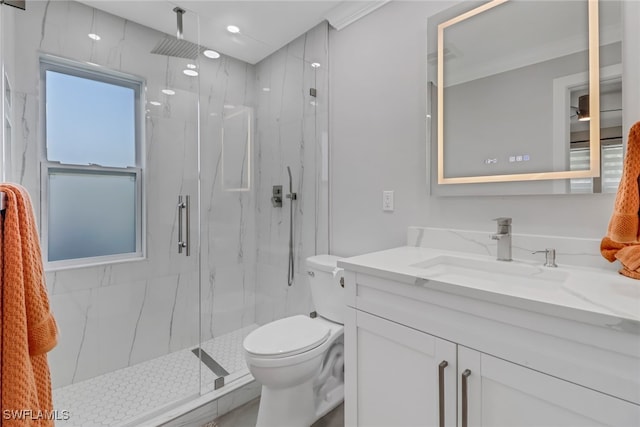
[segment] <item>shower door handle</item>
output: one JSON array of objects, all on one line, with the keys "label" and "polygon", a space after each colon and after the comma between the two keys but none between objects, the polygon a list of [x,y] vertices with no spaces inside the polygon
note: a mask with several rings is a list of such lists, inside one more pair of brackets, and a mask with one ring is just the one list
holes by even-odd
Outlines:
[{"label": "shower door handle", "polygon": [[[190,208],[190,196],[185,194],[184,199],[181,194],[178,198],[178,206],[177,204],[178,212],[178,253],[182,254],[184,249],[186,256],[190,256]],[[184,238],[183,237],[183,216],[186,216]],[[182,214],[184,209],[184,215]]]}]

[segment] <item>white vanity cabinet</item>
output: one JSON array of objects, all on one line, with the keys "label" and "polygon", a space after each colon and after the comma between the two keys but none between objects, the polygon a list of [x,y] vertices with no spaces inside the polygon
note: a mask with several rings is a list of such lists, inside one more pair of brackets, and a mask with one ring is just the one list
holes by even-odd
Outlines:
[{"label": "white vanity cabinet", "polygon": [[469,427],[474,426],[508,427],[529,426],[601,426],[640,427],[640,342],[635,327],[609,328],[588,323],[588,316],[572,313],[564,318],[545,314],[545,305],[531,305],[494,295],[484,298],[482,292],[469,291],[441,283],[343,263],[347,304],[345,324],[345,421],[347,426],[380,427],[427,426]]},{"label": "white vanity cabinet", "polygon": [[[459,345],[458,354],[459,426],[465,426],[465,415],[469,426],[576,426],[626,426],[631,427],[640,425],[640,414],[638,405],[572,383]],[[463,380],[467,382],[466,389],[462,385]],[[466,394],[466,408],[464,408],[465,395]]]},{"label": "white vanity cabinet", "polygon": [[[351,359],[355,364],[347,362],[350,368],[346,368],[347,381],[353,392],[345,400],[351,413],[347,415],[346,425],[374,426],[387,427],[439,425],[456,426],[456,344],[393,322],[348,308],[348,318],[345,327],[350,329],[345,333],[355,341],[357,356]],[[351,342],[345,353],[347,357],[354,349]],[[446,424],[438,424],[441,417]],[[357,395],[355,402],[349,399]]]}]

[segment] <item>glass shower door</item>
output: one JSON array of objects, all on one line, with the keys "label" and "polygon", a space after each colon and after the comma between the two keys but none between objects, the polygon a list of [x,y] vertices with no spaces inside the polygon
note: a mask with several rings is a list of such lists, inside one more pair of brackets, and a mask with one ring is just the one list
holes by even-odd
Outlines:
[{"label": "glass shower door", "polygon": [[[99,3],[101,10],[73,1],[28,2],[26,11],[14,12],[12,34],[1,39],[17,52],[13,85],[13,112],[21,126],[13,128],[10,180],[25,186],[31,195],[39,222],[51,306],[60,330],[59,343],[49,354],[55,409],[68,411],[68,419],[58,420],[56,426],[97,425],[136,425],[199,395],[202,364],[199,357],[199,223],[199,59],[172,55],[160,46],[177,41],[175,33],[167,34],[119,17],[117,7],[145,9],[151,6],[145,1]],[[199,27],[197,14],[187,11],[184,15],[184,37],[198,51]],[[116,105],[94,88],[122,90],[127,101]],[[124,139],[131,148],[124,160],[112,156]],[[132,121],[134,130],[122,137],[122,117]],[[166,19],[177,22],[171,5],[166,3]],[[101,245],[120,234],[124,244]],[[65,103],[76,109],[73,118],[68,113]],[[128,83],[140,89],[128,92]],[[59,124],[64,131],[56,132],[54,126]]]},{"label": "glass shower door", "polygon": [[[247,384],[252,378],[248,373],[242,345],[244,338],[260,325],[294,314],[309,314],[313,309],[305,265],[306,257],[328,251],[327,188],[328,58],[328,25],[321,24],[254,65],[227,57],[203,64],[201,115],[203,142],[201,149],[202,173],[202,323],[202,347],[221,368],[213,381],[203,378],[202,392],[234,390],[246,384],[246,388],[233,401],[236,405],[260,394],[260,384]],[[290,287],[287,279],[291,228],[293,242],[294,280]],[[271,202],[275,187],[281,186],[282,206],[277,207]],[[291,169],[293,192],[297,193],[297,199],[293,201],[285,196],[290,192],[287,166]],[[218,69],[230,70],[223,74]]]}]

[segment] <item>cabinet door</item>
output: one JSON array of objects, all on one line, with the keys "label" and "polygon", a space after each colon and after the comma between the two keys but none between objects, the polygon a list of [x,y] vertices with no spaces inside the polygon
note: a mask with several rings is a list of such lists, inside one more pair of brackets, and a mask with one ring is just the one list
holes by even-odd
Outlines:
[{"label": "cabinet door", "polygon": [[[563,426],[579,427],[600,426],[632,427],[640,425],[640,406],[575,384],[570,382],[460,346],[458,350],[459,409],[459,427],[484,426],[499,427],[542,426],[546,427]],[[465,380],[466,384],[466,411],[467,422],[465,426]]]},{"label": "cabinet door", "polygon": [[347,388],[346,424],[364,427],[375,426],[387,427],[420,426],[447,426],[452,427],[456,425],[456,378],[456,345],[452,343],[387,320],[359,311],[353,310],[349,318],[355,317],[355,328],[347,328],[345,338],[347,359],[345,369]]}]

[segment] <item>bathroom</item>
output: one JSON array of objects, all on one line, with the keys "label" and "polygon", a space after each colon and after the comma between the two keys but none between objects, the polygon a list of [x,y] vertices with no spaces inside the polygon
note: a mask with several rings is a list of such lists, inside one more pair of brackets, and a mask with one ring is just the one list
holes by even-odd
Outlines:
[{"label": "bathroom", "polygon": [[[192,80],[183,74],[184,62],[175,58],[154,56],[148,52],[163,35],[141,24],[90,7],[90,2],[27,2],[27,11],[2,6],[2,61],[13,96],[3,111],[11,116],[9,129],[5,122],[3,160],[3,181],[14,181],[29,189],[36,212],[41,212],[41,190],[48,165],[42,166],[40,54],[93,63],[147,79],[146,100],[162,103],[146,107],[145,163],[140,166],[145,176],[146,259],[81,267],[59,266],[47,269],[46,277],[52,306],[60,331],[59,345],[49,355],[54,390],[80,383],[181,350],[200,347],[228,370],[228,375],[211,375],[207,368],[157,367],[169,381],[185,380],[165,406],[146,405],[147,413],[131,413],[104,425],[141,425],[140,416],[151,425],[161,425],[189,410],[201,425],[258,396],[261,390],[247,373],[239,341],[258,325],[295,314],[308,314],[314,310],[304,260],[311,255],[328,253],[348,257],[407,245],[407,227],[428,227],[449,230],[475,230],[487,235],[487,246],[495,247],[488,237],[495,229],[494,217],[511,217],[514,234],[557,236],[591,245],[605,235],[616,193],[563,195],[551,194],[441,196],[433,194],[427,120],[429,19],[452,7],[453,1],[354,2],[360,11],[346,11],[330,25],[317,21],[258,61],[227,56],[212,60],[200,56],[196,63],[200,76]],[[623,25],[622,58],[625,94],[640,94],[640,35],[635,25]],[[233,105],[254,128],[242,133],[245,151],[223,157],[223,129]],[[191,195],[191,254],[178,253],[178,199],[179,195]],[[203,40],[209,24],[185,3],[184,32],[188,40]],[[622,96],[624,132],[640,117],[640,96]],[[624,23],[640,22],[640,4],[630,1],[624,3]],[[174,3],[157,2],[168,29],[175,26]],[[290,222],[293,218],[294,283],[288,287]],[[225,350],[215,348],[215,338],[226,338],[235,352],[225,364]],[[272,207],[273,185],[282,185],[282,208]],[[393,191],[393,211],[382,210],[383,191]],[[73,408],[77,417],[98,411],[87,402]],[[155,375],[142,373],[139,382],[149,389],[156,387]],[[182,99],[159,93],[170,84]],[[71,405],[86,392],[69,395]],[[292,192],[289,188],[288,165],[292,171]],[[101,35],[101,40],[88,39],[87,34]],[[583,251],[598,253],[597,245]],[[296,192],[294,202],[285,195]]]}]

